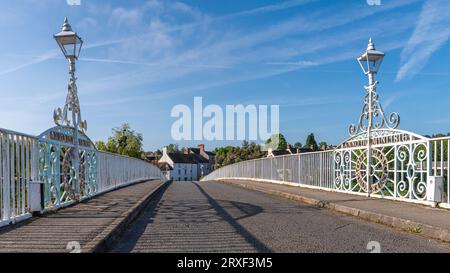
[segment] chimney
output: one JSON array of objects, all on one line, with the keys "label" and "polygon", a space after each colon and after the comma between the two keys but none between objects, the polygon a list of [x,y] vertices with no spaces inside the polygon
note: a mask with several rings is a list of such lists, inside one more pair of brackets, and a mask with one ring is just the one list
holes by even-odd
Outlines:
[{"label": "chimney", "polygon": [[164,146],[163,149],[162,154],[163,152],[163,156],[166,155],[167,157],[167,146]]},{"label": "chimney", "polygon": [[198,147],[200,149],[200,153],[204,153],[205,151],[205,145],[203,144],[199,144]]},{"label": "chimney", "polygon": [[190,153],[189,148],[185,147],[183,152],[185,153],[183,154],[187,154],[186,155]]}]

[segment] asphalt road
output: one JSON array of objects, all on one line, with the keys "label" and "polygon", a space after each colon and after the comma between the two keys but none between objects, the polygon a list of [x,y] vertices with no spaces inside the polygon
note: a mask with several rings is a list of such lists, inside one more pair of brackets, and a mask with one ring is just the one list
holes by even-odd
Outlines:
[{"label": "asphalt road", "polygon": [[111,252],[370,252],[371,245],[377,246],[379,242],[380,252],[450,252],[450,246],[445,244],[412,234],[396,230],[377,224],[366,222],[353,217],[337,214],[327,210],[312,207],[293,201],[272,196],[234,186],[213,182],[173,182],[166,190],[153,199],[142,214],[126,231]]}]

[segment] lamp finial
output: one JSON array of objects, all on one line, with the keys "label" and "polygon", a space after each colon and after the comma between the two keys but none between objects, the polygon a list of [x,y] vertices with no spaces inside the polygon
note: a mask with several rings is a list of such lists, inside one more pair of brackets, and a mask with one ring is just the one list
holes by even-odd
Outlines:
[{"label": "lamp finial", "polygon": [[65,17],[64,22],[62,29],[62,31],[72,31],[71,25],[69,23],[67,17]]},{"label": "lamp finial", "polygon": [[372,38],[369,38],[369,42],[368,45],[367,50],[376,50],[375,47],[374,43],[373,42]]}]

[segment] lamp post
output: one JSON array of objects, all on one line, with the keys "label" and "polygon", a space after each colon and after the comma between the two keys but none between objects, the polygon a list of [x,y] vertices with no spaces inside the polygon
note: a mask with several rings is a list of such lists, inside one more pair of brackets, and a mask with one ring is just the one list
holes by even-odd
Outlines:
[{"label": "lamp post", "polygon": [[[372,137],[385,133],[384,130],[392,130],[397,128],[400,122],[400,117],[397,112],[392,112],[387,119],[381,104],[376,89],[378,83],[375,79],[375,76],[378,72],[381,64],[385,55],[383,52],[376,50],[375,46],[371,38],[369,41],[366,51],[360,56],[357,59],[364,73],[368,78],[368,85],[364,86],[366,90],[366,94],[357,125],[353,124],[349,126],[349,132],[351,136],[361,140],[363,139],[367,141],[367,153],[362,152],[357,161],[366,162],[365,175],[365,180],[363,175],[364,171],[360,166],[357,171],[357,180],[361,188],[366,188],[368,196],[370,195],[374,177],[372,173],[378,163],[373,164],[372,149]],[[365,159],[362,155],[365,155]]]},{"label": "lamp post", "polygon": [[[60,108],[55,109],[54,114],[54,121],[57,126],[64,126],[73,127],[74,131],[73,142],[74,142],[73,159],[73,165],[75,169],[75,193],[79,194],[79,166],[78,162],[79,158],[79,130],[84,133],[87,129],[87,122],[82,120],[81,117],[80,106],[77,91],[75,72],[75,63],[78,59],[82,48],[83,42],[76,32],[73,31],[66,17],[62,27],[62,31],[54,35],[54,37],[65,57],[69,63],[69,70],[70,78],[68,88],[68,92],[63,110]],[[69,119],[68,112],[71,111],[71,122]]]},{"label": "lamp post", "polygon": [[364,73],[364,74],[368,76],[368,86],[365,86],[367,93],[368,114],[367,137],[367,165],[366,169],[367,187],[367,193],[370,197],[370,189],[372,182],[372,166],[371,143],[371,132],[373,125],[373,119],[374,115],[373,106],[373,102],[377,100],[376,95],[376,85],[378,82],[374,80],[374,77],[377,73],[385,55],[382,51],[377,51],[373,42],[370,37],[366,51],[357,59]]}]

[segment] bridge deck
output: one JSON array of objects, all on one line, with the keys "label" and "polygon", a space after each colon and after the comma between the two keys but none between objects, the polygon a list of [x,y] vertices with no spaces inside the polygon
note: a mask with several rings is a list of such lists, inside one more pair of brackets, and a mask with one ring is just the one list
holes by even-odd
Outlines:
[{"label": "bridge deck", "polygon": [[245,180],[224,180],[223,183],[236,185],[270,194],[301,201],[313,205],[325,206],[335,211],[353,215],[373,222],[380,223],[397,228],[405,230],[417,230],[417,233],[434,239],[438,239],[446,242],[450,242],[450,210],[446,209],[429,207],[424,205],[377,198],[370,198],[365,196],[355,195],[344,193],[319,190],[265,182],[260,182]]},{"label": "bridge deck", "polygon": [[273,252],[368,252],[367,245],[372,241],[380,242],[382,252],[450,252],[448,245],[387,227],[300,203],[255,191],[241,188],[236,186],[213,182],[174,182],[154,196],[134,223],[129,226],[110,251],[115,252]]},{"label": "bridge deck", "polygon": [[106,193],[86,201],[57,211],[57,212],[38,217],[34,217],[31,219],[6,228],[0,229],[0,252],[70,252],[67,248],[68,243],[74,241],[80,244],[82,252],[89,251],[102,239],[103,235],[115,227],[117,223],[129,215],[135,206],[141,202],[153,191],[164,183],[160,181],[148,181]]}]

